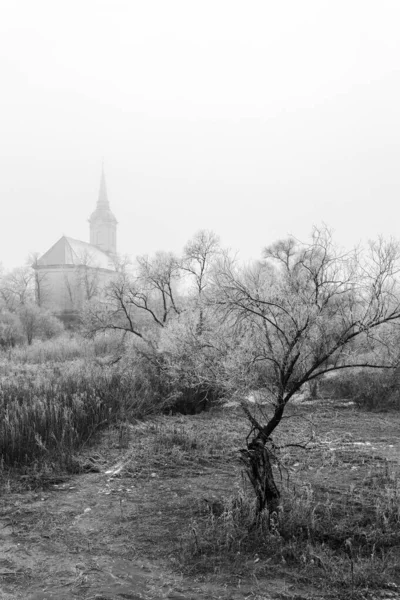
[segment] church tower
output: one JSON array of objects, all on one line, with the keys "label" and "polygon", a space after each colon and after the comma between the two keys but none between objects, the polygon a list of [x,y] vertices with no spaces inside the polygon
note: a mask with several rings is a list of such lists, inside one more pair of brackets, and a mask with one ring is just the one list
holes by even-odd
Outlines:
[{"label": "church tower", "polygon": [[89,219],[90,227],[90,243],[96,246],[106,253],[111,255],[116,254],[116,231],[117,221],[110,209],[107,192],[104,169],[103,165],[98,199],[95,211],[91,215]]}]

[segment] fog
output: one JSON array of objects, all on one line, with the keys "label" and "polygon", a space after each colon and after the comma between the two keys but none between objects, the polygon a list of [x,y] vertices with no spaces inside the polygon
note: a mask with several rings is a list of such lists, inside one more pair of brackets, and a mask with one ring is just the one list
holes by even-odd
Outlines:
[{"label": "fog", "polygon": [[2,0],[0,7],[0,261],[7,269],[25,262],[29,252],[43,253],[64,234],[89,241],[88,218],[96,204],[103,158],[111,207],[119,222],[117,247],[121,254],[150,254],[159,249],[177,251],[200,228],[212,229],[220,235],[223,245],[239,250],[241,258],[259,257],[262,247],[290,233],[304,240],[314,224],[326,223],[332,227],[339,242],[346,246],[381,234],[398,236],[397,218],[400,195],[400,39],[398,33],[400,5],[397,1],[313,0],[294,1],[176,0],[87,0],[60,2],[37,0]]}]

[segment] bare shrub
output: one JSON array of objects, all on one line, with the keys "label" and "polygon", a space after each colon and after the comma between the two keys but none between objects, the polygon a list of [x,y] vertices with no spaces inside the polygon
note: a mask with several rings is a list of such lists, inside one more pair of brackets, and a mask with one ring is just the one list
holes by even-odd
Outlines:
[{"label": "bare shrub", "polygon": [[331,378],[323,383],[324,395],[328,395],[332,398],[353,400],[359,408],[369,410],[400,410],[400,397],[399,378],[400,372],[397,370],[383,370],[375,369],[362,371],[357,370],[337,373]]}]

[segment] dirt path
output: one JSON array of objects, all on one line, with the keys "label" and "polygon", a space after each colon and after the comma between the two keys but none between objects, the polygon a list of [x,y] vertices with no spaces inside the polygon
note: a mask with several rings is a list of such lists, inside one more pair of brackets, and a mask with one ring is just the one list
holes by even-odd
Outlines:
[{"label": "dirt path", "polygon": [[39,495],[28,493],[14,496],[12,505],[3,506],[0,524],[0,574],[4,598],[27,598],[27,589],[31,590],[28,598],[32,600],[82,598],[140,598],[145,590],[151,587],[152,581],[158,581],[161,573],[154,571],[147,561],[127,559],[129,547],[119,548],[118,537],[109,549],[107,545],[108,536],[105,532],[108,522],[116,520],[115,504],[105,492],[106,484],[104,475],[85,475],[75,477],[66,484],[55,486]]},{"label": "dirt path", "polygon": [[[0,600],[69,600],[80,598],[89,600],[158,599],[182,600],[258,598],[264,600],[281,596],[282,589],[286,589],[287,598],[295,597],[290,593],[290,584],[278,580],[269,582],[268,586],[237,580],[227,582],[201,577],[183,577],[174,571],[166,557],[171,549],[179,545],[179,538],[191,498],[197,496],[200,491],[207,496],[230,485],[232,478],[232,469],[221,469],[214,485],[210,487],[210,474],[206,468],[187,477],[184,491],[178,477],[161,478],[159,473],[137,479],[127,476],[113,478],[106,474],[108,467],[101,473],[74,476],[68,482],[51,485],[46,492],[11,494],[0,497]],[[302,598],[312,597],[307,593]]]}]

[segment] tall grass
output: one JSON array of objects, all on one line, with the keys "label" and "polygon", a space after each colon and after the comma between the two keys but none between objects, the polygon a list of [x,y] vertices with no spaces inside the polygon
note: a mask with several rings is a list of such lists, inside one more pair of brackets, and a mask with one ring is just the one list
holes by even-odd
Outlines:
[{"label": "tall grass", "polygon": [[33,464],[60,465],[67,466],[71,464],[74,453],[93,438],[93,434],[102,427],[121,421],[138,418],[158,410],[162,399],[155,394],[151,386],[151,379],[140,364],[131,360],[128,364],[121,361],[117,365],[97,362],[96,356],[105,355],[112,347],[108,340],[89,342],[85,340],[63,338],[40,343],[29,348],[19,349],[0,357],[0,463],[4,466],[28,466]]}]

